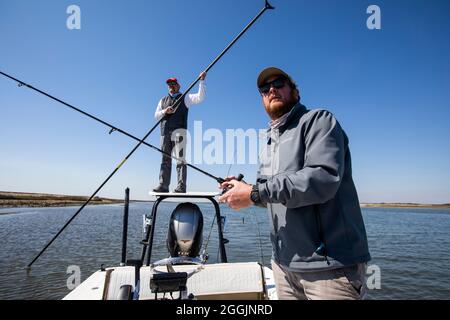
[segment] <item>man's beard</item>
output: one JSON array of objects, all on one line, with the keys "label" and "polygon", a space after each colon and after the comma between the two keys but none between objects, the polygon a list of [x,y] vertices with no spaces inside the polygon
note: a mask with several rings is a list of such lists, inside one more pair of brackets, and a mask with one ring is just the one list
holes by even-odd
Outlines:
[{"label": "man's beard", "polygon": [[298,101],[298,99],[292,95],[291,95],[290,99],[287,101],[282,102],[281,105],[279,105],[275,107],[269,106],[265,106],[266,111],[271,119],[275,120],[279,118],[285,114],[291,111],[294,106]]}]

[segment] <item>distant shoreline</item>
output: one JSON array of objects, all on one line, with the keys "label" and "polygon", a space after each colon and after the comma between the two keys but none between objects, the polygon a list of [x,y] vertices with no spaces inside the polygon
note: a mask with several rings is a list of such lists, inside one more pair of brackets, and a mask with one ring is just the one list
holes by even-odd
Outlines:
[{"label": "distant shoreline", "polygon": [[363,203],[359,205],[362,207],[360,208],[413,208],[434,209],[450,209],[450,204],[429,204],[407,203]]},{"label": "distant shoreline", "polygon": [[[60,207],[81,205],[89,198],[86,196],[77,196],[37,193],[13,192],[8,192],[0,191],[0,208],[29,207]],[[361,208],[412,208],[435,209],[450,209],[450,204],[430,204],[408,203],[360,203]],[[124,200],[95,197],[91,200],[90,205],[124,204]],[[133,202],[142,202],[139,200],[134,200]]]},{"label": "distant shoreline", "polygon": [[[0,191],[0,208],[29,207],[61,207],[81,205],[87,201],[89,197],[85,196],[73,196],[52,194],[36,193],[14,192],[6,192]],[[94,197],[89,204],[92,205],[98,205],[117,204],[124,203],[124,200]]]}]

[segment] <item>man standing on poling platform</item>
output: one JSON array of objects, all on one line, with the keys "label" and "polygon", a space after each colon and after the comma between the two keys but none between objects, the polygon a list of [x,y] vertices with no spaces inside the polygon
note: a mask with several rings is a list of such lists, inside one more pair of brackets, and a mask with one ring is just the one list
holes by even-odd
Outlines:
[{"label": "man standing on poling platform", "polygon": [[[177,108],[173,107],[178,98],[182,95],[179,91],[180,87],[177,78],[170,78],[166,80],[168,87],[169,94],[161,99],[158,104],[155,115],[157,121],[166,116],[161,122],[161,150],[170,155],[175,147],[175,157],[177,157],[177,176],[178,182],[177,187],[172,191],[178,193],[186,193],[187,167],[184,161],[185,157],[186,136],[188,113],[190,105],[201,103],[205,99],[206,90],[204,80],[207,74],[203,72],[198,76],[200,77],[198,94],[187,94],[183,100],[179,104]],[[159,179],[159,185],[152,190],[155,192],[168,192],[171,178],[172,160],[170,156],[163,153]]]}]

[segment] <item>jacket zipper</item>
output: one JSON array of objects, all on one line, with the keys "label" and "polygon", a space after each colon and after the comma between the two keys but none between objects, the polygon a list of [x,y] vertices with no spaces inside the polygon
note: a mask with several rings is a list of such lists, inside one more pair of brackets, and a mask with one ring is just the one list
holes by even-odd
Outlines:
[{"label": "jacket zipper", "polygon": [[319,205],[314,205],[314,213],[315,213],[318,226],[319,230],[319,236],[321,243],[320,245],[315,252],[317,253],[323,249],[323,253],[328,266],[330,264],[328,257],[326,242],[324,235],[323,227],[322,222]]}]

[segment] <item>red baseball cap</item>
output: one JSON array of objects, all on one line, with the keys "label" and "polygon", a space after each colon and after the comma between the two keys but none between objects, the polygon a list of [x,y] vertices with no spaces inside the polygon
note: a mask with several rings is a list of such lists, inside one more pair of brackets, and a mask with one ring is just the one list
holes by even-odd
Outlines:
[{"label": "red baseball cap", "polygon": [[175,82],[178,83],[178,82],[177,78],[173,77],[166,80],[166,82],[167,84],[171,82]]}]

